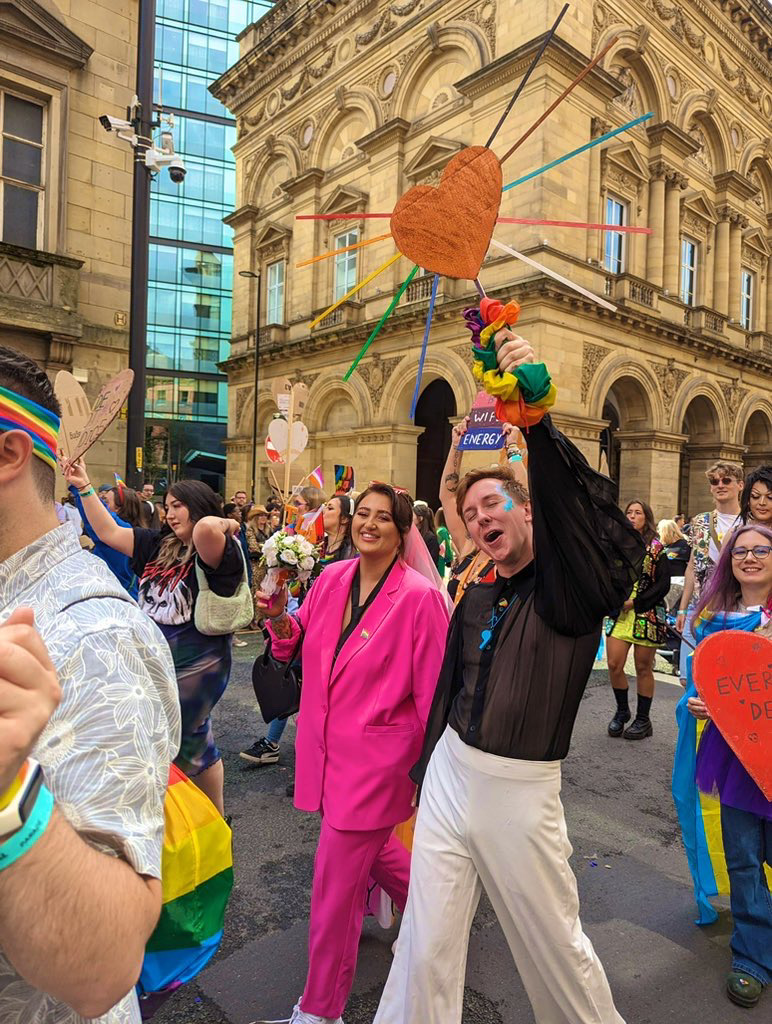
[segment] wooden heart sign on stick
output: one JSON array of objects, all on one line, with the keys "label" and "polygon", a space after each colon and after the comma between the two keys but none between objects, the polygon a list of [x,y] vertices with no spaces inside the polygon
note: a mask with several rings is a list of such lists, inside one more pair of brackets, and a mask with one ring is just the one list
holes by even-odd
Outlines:
[{"label": "wooden heart sign on stick", "polygon": [[758,634],[727,630],[710,635],[697,648],[693,663],[693,675],[699,694],[706,705],[713,721],[726,741],[768,800],[772,800],[772,641]]},{"label": "wooden heart sign on stick", "polygon": [[282,418],[277,418],[270,422],[268,439],[280,456],[277,461],[284,462],[286,452],[289,446],[290,461],[295,461],[305,449],[308,443],[308,430],[302,422],[297,421],[292,424],[291,431],[286,420]]},{"label": "wooden heart sign on stick", "polygon": [[[71,443],[65,457],[68,462],[74,462],[83,455],[97,441],[118,415],[131,389],[134,378],[134,371],[126,368],[101,388],[94,405],[91,409],[87,420]],[[66,371],[60,371],[55,381],[54,388],[58,397],[60,385],[72,398],[78,394],[73,386],[80,388],[78,382]],[[83,400],[75,399],[76,403]]]},{"label": "wooden heart sign on stick", "polygon": [[55,393],[61,407],[61,423],[59,435],[59,455],[67,462],[73,461],[72,452],[76,450],[77,446],[91,414],[90,403],[81,385],[72,374],[66,371],[60,371],[55,380]]},{"label": "wooden heart sign on stick", "polygon": [[399,250],[407,257],[425,270],[451,278],[473,280],[477,278],[489,246],[498,215],[502,194],[502,171],[498,158],[487,147],[477,146],[463,149],[451,159],[444,171],[438,188],[419,184],[399,198],[390,220],[392,234]]}]

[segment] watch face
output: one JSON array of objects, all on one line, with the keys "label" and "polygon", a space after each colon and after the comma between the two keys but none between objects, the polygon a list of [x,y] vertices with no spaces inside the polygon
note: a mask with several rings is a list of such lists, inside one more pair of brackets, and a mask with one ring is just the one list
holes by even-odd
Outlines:
[{"label": "watch face", "polygon": [[19,805],[19,815],[22,825],[25,823],[34,805],[43,782],[43,774],[40,765],[35,765],[31,778],[27,786],[23,797]]}]

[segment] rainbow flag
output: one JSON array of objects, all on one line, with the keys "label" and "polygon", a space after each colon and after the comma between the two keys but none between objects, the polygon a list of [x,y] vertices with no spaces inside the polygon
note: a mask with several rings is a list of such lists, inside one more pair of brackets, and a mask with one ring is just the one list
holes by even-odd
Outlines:
[{"label": "rainbow flag", "polygon": [[122,491],[127,487],[126,483],[118,473],[114,472],[115,485]]},{"label": "rainbow flag", "polygon": [[149,941],[137,989],[140,996],[174,989],[197,975],[217,951],[222,938],[225,912],[233,883],[231,830],[206,795],[172,764],[165,804],[165,828],[162,858],[162,909],[158,924]]},{"label": "rainbow flag", "polygon": [[335,494],[346,494],[354,490],[355,486],[355,475],[354,468],[350,466],[335,465]]},{"label": "rainbow flag", "polygon": [[324,491],[324,477],[321,465],[312,470],[308,477],[308,485],[317,487],[319,490]]},{"label": "rainbow flag", "polygon": [[324,533],[323,516],[324,506],[305,514],[302,519],[297,531],[312,544],[317,545],[321,543],[324,537]]}]

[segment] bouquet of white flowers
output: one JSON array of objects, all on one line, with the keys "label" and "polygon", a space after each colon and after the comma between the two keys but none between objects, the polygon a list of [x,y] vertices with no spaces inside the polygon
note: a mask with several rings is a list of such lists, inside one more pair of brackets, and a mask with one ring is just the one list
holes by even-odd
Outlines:
[{"label": "bouquet of white flowers", "polygon": [[318,550],[306,538],[299,534],[282,530],[272,535],[263,545],[262,556],[257,571],[263,575],[258,587],[265,593],[273,595],[287,582],[292,579],[302,583],[309,579],[318,561]]}]

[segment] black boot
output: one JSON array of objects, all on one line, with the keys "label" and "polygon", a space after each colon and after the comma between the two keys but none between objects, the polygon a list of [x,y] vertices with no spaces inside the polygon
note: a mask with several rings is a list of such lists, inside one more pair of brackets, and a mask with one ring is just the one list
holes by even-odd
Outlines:
[{"label": "black boot", "polygon": [[608,735],[614,737],[620,737],[623,733],[625,724],[630,721],[631,715],[629,709],[625,710],[618,708],[614,716],[608,726]]},{"label": "black boot", "polygon": [[624,738],[630,740],[638,740],[653,736],[653,728],[650,718],[642,718],[637,715],[631,726],[624,731]]}]

